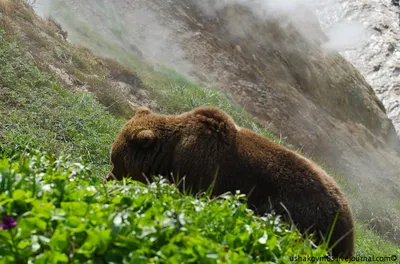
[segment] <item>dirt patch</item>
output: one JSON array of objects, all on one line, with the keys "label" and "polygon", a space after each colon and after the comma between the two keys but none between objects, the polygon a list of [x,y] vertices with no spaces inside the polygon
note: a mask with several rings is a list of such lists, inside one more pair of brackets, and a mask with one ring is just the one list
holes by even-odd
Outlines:
[{"label": "dirt patch", "polygon": [[49,65],[49,69],[54,73],[55,73],[58,78],[59,79],[70,89],[74,91],[82,91],[87,92],[88,88],[86,84],[81,81],[74,76],[67,73],[65,69],[56,68],[56,67],[50,64]]}]

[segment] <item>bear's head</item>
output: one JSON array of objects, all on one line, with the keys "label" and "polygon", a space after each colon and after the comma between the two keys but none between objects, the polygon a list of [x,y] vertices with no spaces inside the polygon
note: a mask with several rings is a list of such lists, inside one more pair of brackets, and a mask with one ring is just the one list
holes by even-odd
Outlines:
[{"label": "bear's head", "polygon": [[208,156],[212,165],[221,153],[234,139],[238,128],[233,121],[225,112],[213,107],[200,107],[180,115],[163,115],[154,113],[146,107],[139,107],[134,115],[125,125],[116,137],[111,150],[111,160],[113,167],[108,179],[121,179],[126,176],[138,181],[145,182],[145,178],[159,175],[168,176],[172,173],[176,173],[180,171],[189,171],[185,168],[194,168],[198,166],[207,166],[200,160],[208,160],[203,157]]}]

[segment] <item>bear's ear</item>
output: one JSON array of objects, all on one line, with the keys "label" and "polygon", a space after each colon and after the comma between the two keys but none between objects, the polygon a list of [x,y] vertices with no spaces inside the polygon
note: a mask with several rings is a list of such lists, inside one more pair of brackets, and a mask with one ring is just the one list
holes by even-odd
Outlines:
[{"label": "bear's ear", "polygon": [[140,131],[136,136],[135,141],[143,148],[147,148],[153,145],[153,144],[156,140],[156,136],[154,132],[151,130],[142,130],[144,131]]},{"label": "bear's ear", "polygon": [[141,106],[140,108],[139,106],[136,110],[135,116],[140,116],[147,115],[152,113],[150,109],[147,107]]},{"label": "bear's ear", "polygon": [[216,131],[223,132],[228,132],[228,130],[236,130],[236,127],[234,121],[224,112],[214,107],[199,107],[201,108],[194,109],[193,113],[196,118],[202,123],[211,129]]}]

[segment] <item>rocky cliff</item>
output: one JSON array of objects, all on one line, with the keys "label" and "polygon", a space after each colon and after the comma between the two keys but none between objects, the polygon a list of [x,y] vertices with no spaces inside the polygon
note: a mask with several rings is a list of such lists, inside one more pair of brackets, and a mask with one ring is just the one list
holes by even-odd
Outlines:
[{"label": "rocky cliff", "polygon": [[[375,1],[365,1],[363,0],[351,1],[340,0],[335,6],[327,5],[331,8],[325,8],[321,7],[320,19],[324,27],[328,30],[336,23],[346,21],[356,21],[361,23],[366,30],[368,37],[363,45],[342,52],[345,58],[355,65],[365,77],[367,81],[373,88],[378,97],[383,103],[387,111],[388,116],[393,122],[398,134],[400,134],[400,49],[399,45],[400,39],[400,12],[399,1],[395,0]],[[336,0],[331,0],[330,3]]]}]

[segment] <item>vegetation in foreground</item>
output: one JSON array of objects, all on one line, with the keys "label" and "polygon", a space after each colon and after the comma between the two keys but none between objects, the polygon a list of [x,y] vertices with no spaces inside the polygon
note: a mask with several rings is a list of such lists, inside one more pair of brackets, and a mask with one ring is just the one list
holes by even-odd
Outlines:
[{"label": "vegetation in foreground", "polygon": [[204,194],[196,198],[180,194],[177,188],[161,179],[147,186],[131,181],[103,183],[99,178],[93,177],[87,165],[71,162],[64,156],[57,158],[31,151],[8,158],[4,157],[0,160],[0,214],[3,219],[3,230],[0,230],[0,259],[2,263],[25,263],[31,261],[35,263],[256,263],[269,261],[275,263],[289,263],[292,256],[323,257],[326,252],[322,247],[313,250],[310,241],[301,239],[300,235],[274,216],[256,217],[243,202],[243,195],[227,195],[211,200]]},{"label": "vegetation in foreground", "polygon": [[[45,233],[51,228],[55,232],[54,222],[57,218],[42,218],[38,210],[33,211],[33,199],[40,205],[53,204],[52,210],[62,209],[61,202],[56,200],[61,189],[55,192],[51,199],[37,193],[47,191],[29,183],[32,178],[42,179],[42,183],[56,184],[59,180],[51,182],[47,179],[56,176],[39,169],[26,169],[25,163],[34,160],[43,160],[42,165],[33,165],[43,168],[57,167],[55,174],[75,174],[71,171],[79,171],[76,189],[99,190],[105,187],[107,191],[97,194],[107,197],[122,195],[133,197],[129,192],[135,188],[146,191],[146,187],[131,182],[102,184],[100,178],[109,170],[109,148],[118,130],[124,121],[115,116],[124,116],[125,111],[110,111],[108,102],[116,99],[101,100],[96,96],[83,92],[69,92],[51,74],[44,72],[40,61],[19,44],[19,38],[14,38],[11,33],[2,31],[0,35],[0,151],[5,157],[3,163],[8,166],[6,170],[1,170],[0,186],[7,189],[0,203],[1,216],[9,217],[8,226],[12,227],[14,222],[17,227],[2,231],[5,235],[1,249],[6,251],[8,255],[1,255],[0,263],[14,263],[13,257],[21,254],[22,259],[25,250],[32,253],[33,258],[40,257],[49,262],[57,262],[57,256],[52,257],[54,243],[50,243],[55,233]],[[172,113],[184,111],[199,105],[211,104],[219,107],[230,113],[239,124],[268,135],[262,128],[257,126],[241,108],[232,104],[225,96],[215,90],[205,89],[188,81],[175,72],[168,70],[153,73],[146,84],[160,84],[160,90],[153,93],[161,103],[163,112]],[[383,256],[400,255],[398,247],[381,239],[378,235],[370,231],[366,225],[359,224],[357,228],[356,256]],[[95,69],[99,64],[92,65],[96,60],[90,52],[83,49],[72,48],[68,51],[74,54],[72,67],[77,63],[83,69]],[[27,214],[38,222],[31,224],[43,227],[43,221],[46,222],[45,232],[41,229],[20,229]],[[323,256],[323,249],[310,250],[310,242],[306,239],[302,253],[306,256]],[[52,156],[26,154],[20,157],[25,145],[32,148],[48,151]],[[53,163],[65,160],[58,157],[63,153],[68,153],[71,162],[57,165]],[[56,250],[60,256],[60,262],[71,259],[70,251],[61,252]],[[21,211],[14,209],[25,199],[31,204]],[[294,250],[299,247],[298,234],[292,234]],[[76,164],[71,161],[76,161],[91,165],[92,173],[85,166]],[[66,210],[64,217],[68,218],[76,215],[70,210]],[[65,185],[77,177],[68,178],[64,175],[63,181]],[[192,198],[179,195],[173,196],[175,200]],[[22,240],[16,244],[9,239],[15,239],[18,234]],[[240,248],[247,248],[238,239],[235,245]],[[206,204],[210,201],[206,196],[199,200]],[[163,188],[174,188],[161,181]],[[248,216],[257,223],[263,219],[256,218]],[[223,200],[235,199],[236,203],[241,198],[222,198]],[[280,251],[280,255],[293,256],[286,252]],[[105,202],[99,206],[110,206],[111,202]],[[20,198],[18,190],[22,190],[24,198]],[[219,240],[217,244],[226,245],[225,241]],[[76,239],[77,235],[72,235],[67,239]],[[84,240],[90,235],[84,231]],[[0,12],[5,2],[0,2]],[[64,189],[64,194],[74,191]],[[75,242],[73,242],[71,248],[77,248]],[[93,256],[101,252],[96,249]],[[155,258],[154,263],[163,261]],[[18,159],[20,162],[9,165]],[[96,257],[87,262],[92,263]],[[230,258],[225,262],[233,262]],[[99,211],[99,218],[103,217]],[[293,230],[286,230],[288,234]],[[196,243],[191,246],[197,248]],[[211,262],[218,261],[211,258]],[[255,236],[252,241],[256,243]],[[215,221],[209,218],[209,222]],[[78,218],[82,220],[81,214]]]}]

